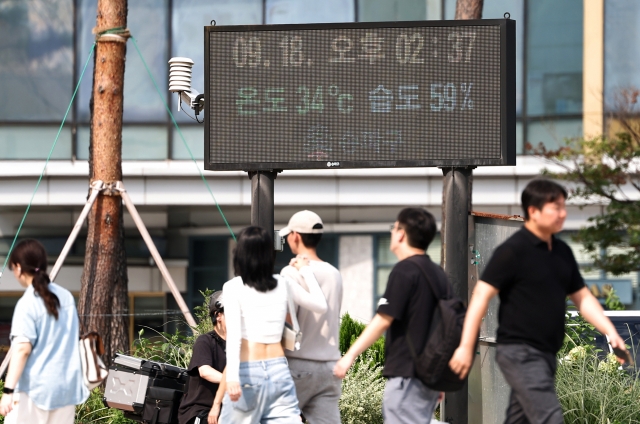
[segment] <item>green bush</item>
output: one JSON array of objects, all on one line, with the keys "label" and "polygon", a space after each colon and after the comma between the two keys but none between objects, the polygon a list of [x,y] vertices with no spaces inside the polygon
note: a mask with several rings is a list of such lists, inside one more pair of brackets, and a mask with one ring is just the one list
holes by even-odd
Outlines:
[{"label": "green bush", "polygon": [[[339,333],[339,348],[343,356],[366,327],[366,325],[351,318],[349,314],[345,313],[342,317]],[[384,337],[381,337],[361,355],[369,358],[374,362],[381,365],[384,364],[385,356]]]},{"label": "green bush", "polygon": [[559,361],[556,379],[556,390],[564,412],[564,423],[597,423],[601,424],[626,423],[640,423],[640,386],[637,375],[631,374],[621,368],[614,355],[609,353],[603,361],[599,358],[596,351],[581,345],[571,350],[566,356]]},{"label": "green bush", "polygon": [[136,422],[125,418],[122,411],[106,407],[102,401],[104,394],[103,390],[100,388],[94,388],[86,402],[80,405],[76,406],[75,424],[137,424]]},{"label": "green bush", "polygon": [[[565,338],[563,346],[558,355],[558,367],[556,377],[556,389],[564,414],[564,422],[569,423],[602,424],[629,423],[640,423],[640,375],[632,368],[626,370],[621,367],[613,354],[605,355],[595,344],[596,329],[580,316],[572,317],[568,314],[565,330]],[[607,297],[607,307],[620,310],[621,304],[613,291]]]},{"label": "green bush", "polygon": [[352,367],[347,373],[342,384],[342,395],[339,401],[339,406],[342,424],[383,424],[382,409],[382,402],[385,385],[385,379],[381,377],[382,369],[382,365],[376,362],[371,355],[364,354],[358,358],[356,362],[357,366]]}]

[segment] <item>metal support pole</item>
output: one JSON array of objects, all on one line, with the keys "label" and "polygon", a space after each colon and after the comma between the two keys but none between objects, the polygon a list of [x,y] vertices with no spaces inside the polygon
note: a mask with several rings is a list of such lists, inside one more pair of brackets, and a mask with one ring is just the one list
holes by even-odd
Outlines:
[{"label": "metal support pole", "polygon": [[[443,219],[441,232],[443,247],[442,265],[453,286],[454,294],[466,302],[469,298],[468,287],[468,218],[470,203],[470,182],[472,174],[472,168],[443,168]],[[443,421],[453,424],[468,424],[468,387],[466,383],[462,390],[454,393],[447,394],[442,413]]]},{"label": "metal support pole", "polygon": [[274,230],[274,181],[277,175],[277,171],[253,171],[248,173],[251,180],[251,225],[262,227],[272,234]]},{"label": "metal support pole", "polygon": [[197,324],[172,278],[148,231],[123,185],[122,182],[117,182],[117,188],[120,193],[122,200],[133,219],[151,254],[163,277],[175,299],[187,322],[192,327],[196,327]]}]

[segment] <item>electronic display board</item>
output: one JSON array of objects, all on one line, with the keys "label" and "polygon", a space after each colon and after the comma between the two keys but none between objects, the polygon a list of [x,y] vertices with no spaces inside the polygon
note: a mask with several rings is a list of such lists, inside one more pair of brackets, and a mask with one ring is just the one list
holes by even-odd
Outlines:
[{"label": "electronic display board", "polygon": [[515,20],[496,20],[245,26],[205,26],[205,168],[211,170],[242,170],[445,166],[515,165]]}]

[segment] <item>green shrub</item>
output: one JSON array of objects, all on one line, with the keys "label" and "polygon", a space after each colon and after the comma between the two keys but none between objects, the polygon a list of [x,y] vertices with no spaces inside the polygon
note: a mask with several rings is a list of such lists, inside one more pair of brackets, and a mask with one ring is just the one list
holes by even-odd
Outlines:
[{"label": "green shrub", "polygon": [[[366,325],[351,318],[349,314],[345,313],[342,317],[339,333],[339,348],[342,355],[344,355],[366,327]],[[382,365],[385,359],[384,337],[381,337],[361,355],[368,357],[376,363]]]},{"label": "green shrub", "polygon": [[583,346],[577,346],[566,356],[559,361],[556,379],[556,390],[564,412],[564,423],[598,423],[602,424],[623,423],[640,423],[640,386],[637,375],[633,375],[621,369],[614,355],[609,353],[603,361],[599,358],[596,352]]},{"label": "green shrub", "polygon": [[76,406],[76,411],[75,424],[137,424],[136,422],[125,418],[122,411],[106,407],[102,401],[104,394],[103,390],[100,388],[94,388],[86,402],[80,405]]},{"label": "green shrub", "polygon": [[382,411],[382,402],[385,385],[385,379],[381,377],[382,365],[376,362],[371,355],[364,354],[357,359],[356,365],[348,371],[342,384],[342,395],[339,401],[339,406],[342,424],[383,424]]}]

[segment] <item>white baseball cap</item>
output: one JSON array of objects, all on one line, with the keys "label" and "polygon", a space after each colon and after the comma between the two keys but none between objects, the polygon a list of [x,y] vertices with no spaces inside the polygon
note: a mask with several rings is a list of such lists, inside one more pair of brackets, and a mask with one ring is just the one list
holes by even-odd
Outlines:
[{"label": "white baseball cap", "polygon": [[313,212],[308,210],[304,210],[296,213],[290,218],[288,225],[279,231],[279,235],[284,237],[293,231],[304,234],[316,234],[323,233],[323,224],[320,216]]}]

